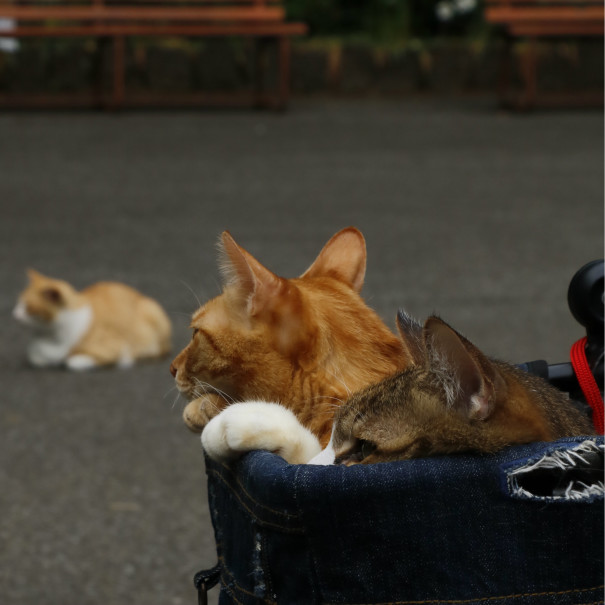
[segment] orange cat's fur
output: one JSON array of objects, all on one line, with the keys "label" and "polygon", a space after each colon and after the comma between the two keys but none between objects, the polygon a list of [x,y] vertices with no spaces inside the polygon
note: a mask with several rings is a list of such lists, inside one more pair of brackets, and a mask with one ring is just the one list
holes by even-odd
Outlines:
[{"label": "orange cat's fur", "polygon": [[334,410],[353,392],[406,366],[406,355],[399,340],[359,296],[364,280],[366,263],[365,240],[356,228],[347,228],[333,236],[310,267],[299,278],[285,279],[272,273],[236,243],[227,231],[222,234],[222,248],[225,256],[224,269],[227,279],[222,294],[204,305],[194,314],[191,326],[194,331],[192,340],[170,365],[179,390],[192,400],[184,412],[185,423],[193,430],[200,431],[228,402],[255,399],[279,402],[293,411],[301,422],[325,443],[329,438]]},{"label": "orange cat's fur", "polygon": [[68,282],[47,277],[33,270],[28,270],[29,284],[20,297],[14,312],[16,318],[33,329],[34,337],[28,349],[28,359],[35,366],[46,366],[64,363],[71,369],[86,369],[100,365],[117,364],[128,367],[135,359],[158,357],[170,351],[171,325],[166,314],[158,303],[126,285],[114,282],[99,282],[78,293]]}]

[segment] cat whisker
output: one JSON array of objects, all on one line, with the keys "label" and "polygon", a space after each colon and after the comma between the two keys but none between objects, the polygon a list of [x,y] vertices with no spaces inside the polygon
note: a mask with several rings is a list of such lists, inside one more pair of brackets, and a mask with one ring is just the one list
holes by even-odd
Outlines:
[{"label": "cat whisker", "polygon": [[320,409],[316,408],[314,414],[318,415],[329,416],[327,415],[334,416],[343,406],[341,405],[329,403]]},{"label": "cat whisker", "polygon": [[341,373],[341,377],[337,376],[335,372],[328,369],[325,370],[340,383],[344,388],[346,392],[349,397],[352,395],[352,392],[342,377],[342,371]]},{"label": "cat whisker", "polygon": [[223,284],[215,277],[214,276],[213,280],[216,286],[218,294],[220,295],[220,294],[223,290]]},{"label": "cat whisker", "polygon": [[[217,404],[212,401],[213,400],[206,400],[204,404],[210,406],[212,410],[219,412],[220,410]],[[195,393],[196,397],[197,398],[201,397],[205,393]]]},{"label": "cat whisker", "polygon": [[220,395],[224,399],[230,403],[234,403],[235,399],[222,390],[217,388],[213,386],[208,383],[204,383],[196,379],[200,387],[204,389],[205,394],[211,393],[215,393]]},{"label": "cat whisker", "polygon": [[181,396],[181,394],[179,393],[177,393],[175,398],[171,407],[171,410],[175,410],[174,409]]},{"label": "cat whisker", "polygon": [[335,407],[339,407],[339,404],[344,406],[345,400],[342,399],[334,396],[320,395],[312,398],[313,400],[322,399],[331,399],[336,401],[340,403],[338,404],[329,404]]},{"label": "cat whisker", "polygon": [[162,398],[165,399],[172,391],[177,390],[178,390],[178,386],[174,385],[172,387],[167,390],[164,394]]},{"label": "cat whisker", "polygon": [[199,307],[203,306],[199,298],[190,285],[183,280],[180,280],[183,285],[188,289],[193,296],[195,300],[197,303],[198,307]]},{"label": "cat whisker", "polygon": [[223,398],[230,403],[234,403],[235,399],[220,389],[208,383],[195,378],[195,384],[203,390],[199,395],[196,388],[196,396],[200,396],[205,395],[210,393],[214,393],[219,395]]},{"label": "cat whisker", "polygon": [[175,385],[169,389],[163,396],[163,399],[165,399],[174,391],[176,391],[176,395],[174,399],[170,409],[173,411],[175,407],[181,396],[181,394],[176,385]]},{"label": "cat whisker", "polygon": [[178,390],[178,389],[175,384],[175,386],[170,389],[164,394],[163,398],[164,400],[167,396],[171,394],[171,392],[176,390],[176,395],[174,399],[170,409],[174,410],[175,407],[181,396],[181,394]]}]

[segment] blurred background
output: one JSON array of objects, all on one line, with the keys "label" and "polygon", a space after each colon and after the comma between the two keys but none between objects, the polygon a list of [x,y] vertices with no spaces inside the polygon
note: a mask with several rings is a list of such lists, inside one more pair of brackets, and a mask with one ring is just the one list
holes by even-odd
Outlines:
[{"label": "blurred background", "polygon": [[[0,380],[5,392],[0,407],[0,603],[8,605],[131,605],[178,605],[196,602],[192,574],[215,563],[214,538],[208,512],[201,444],[182,424],[183,398],[179,398],[168,370],[171,357],[125,370],[110,369],[83,373],[29,368],[24,357],[29,334],[10,317],[28,267],[71,282],[77,289],[107,279],[126,282],[160,301],[174,322],[174,356],[189,340],[188,318],[198,305],[221,292],[215,243],[226,228],[239,243],[273,271],[286,277],[301,274],[333,233],[355,224],[366,236],[368,260],[364,298],[392,328],[400,305],[421,319],[435,311],[487,353],[515,363],[544,358],[552,363],[568,360],[570,345],[584,334],[567,309],[566,292],[571,277],[584,263],[603,256],[603,106],[577,107],[585,92],[603,89],[603,37],[594,34],[538,40],[538,88],[547,95],[565,92],[571,103],[521,112],[500,107],[499,76],[506,40],[503,29],[486,21],[483,5],[471,2],[288,0],[287,18],[308,24],[309,33],[294,40],[291,53],[290,102],[286,111],[211,108],[98,111],[0,110],[0,310]],[[210,88],[235,91],[250,84],[248,41],[235,38],[200,39],[131,40],[127,47],[127,84],[134,88],[187,92]],[[95,40],[4,38],[0,50],[0,93],[72,93],[88,86]],[[512,42],[512,85],[523,88],[522,70],[515,61],[532,42],[524,38]]]}]

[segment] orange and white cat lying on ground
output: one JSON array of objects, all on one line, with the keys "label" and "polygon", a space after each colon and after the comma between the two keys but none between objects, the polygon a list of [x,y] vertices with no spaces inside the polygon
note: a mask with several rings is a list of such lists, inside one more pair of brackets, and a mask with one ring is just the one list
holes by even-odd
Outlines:
[{"label": "orange and white cat lying on ground", "polygon": [[322,453],[318,439],[297,421],[290,411],[276,403],[248,402],[233,405],[211,420],[202,433],[202,445],[211,458],[221,461],[233,460],[247,451],[262,449],[275,452],[291,463],[333,464],[364,464],[462,452],[491,453],[510,445],[553,440],[564,437],[596,434],[587,415],[575,407],[566,395],[539,378],[500,361],[489,359],[466,339],[437,317],[431,317],[422,326],[401,312],[398,320],[404,348],[413,361],[406,369],[354,394],[336,413],[330,443]]},{"label": "orange and white cat lying on ground", "polygon": [[291,410],[302,423],[324,444],[329,440],[334,412],[350,393],[393,373],[406,365],[407,357],[400,341],[364,302],[359,294],[365,277],[366,251],[364,238],[357,229],[350,227],[339,232],[330,239],[311,266],[299,278],[289,279],[278,277],[237,244],[227,231],[222,234],[221,246],[224,253],[223,272],[226,278],[222,294],[208,302],[194,313],[191,325],[193,332],[192,340],[174,360],[170,368],[179,389],[191,401],[184,410],[185,423],[193,430],[198,432],[229,403],[254,399],[277,401]]},{"label": "orange and white cat lying on ground", "polygon": [[114,282],[99,282],[78,293],[68,282],[47,277],[33,270],[28,270],[29,284],[20,296],[13,313],[15,318],[33,330],[33,338],[28,347],[27,354],[30,364],[39,367],[53,366],[64,364],[71,370],[85,370],[99,366],[116,364],[124,368],[132,365],[136,359],[160,357],[170,351],[171,323],[164,311],[158,303],[126,285]]}]

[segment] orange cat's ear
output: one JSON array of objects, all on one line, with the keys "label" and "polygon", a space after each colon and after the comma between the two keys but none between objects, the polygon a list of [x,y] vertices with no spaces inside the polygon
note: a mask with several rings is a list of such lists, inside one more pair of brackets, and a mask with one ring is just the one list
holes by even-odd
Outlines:
[{"label": "orange cat's ear", "polygon": [[413,318],[403,309],[399,309],[397,315],[397,325],[404,349],[410,361],[416,365],[422,365],[425,360],[425,353],[423,337],[423,326]]},{"label": "orange cat's ear", "polygon": [[35,270],[31,268],[28,268],[26,272],[29,279],[31,283],[32,283],[39,280],[43,277],[42,274]]},{"label": "orange cat's ear", "polygon": [[492,413],[496,388],[502,380],[496,370],[482,352],[438,317],[430,317],[424,324],[424,339],[430,368],[438,373],[444,385],[449,405],[456,409],[469,419],[485,420]]},{"label": "orange cat's ear", "polygon": [[65,300],[63,294],[60,289],[54,286],[49,286],[44,288],[41,293],[43,298],[49,302],[53,303],[54,305],[61,306],[65,305]]},{"label": "orange cat's ear", "polygon": [[267,269],[250,254],[236,243],[228,231],[224,231],[221,236],[221,248],[225,255],[221,265],[221,269],[229,284],[237,286],[242,296],[246,300],[248,311],[251,315],[257,314],[274,294],[279,291],[281,284],[280,278]]},{"label": "orange cat's ear", "polygon": [[356,292],[360,292],[363,286],[366,267],[366,250],[365,241],[360,231],[353,227],[348,227],[338,232],[329,240],[313,263],[301,277],[331,276],[350,285]]}]

